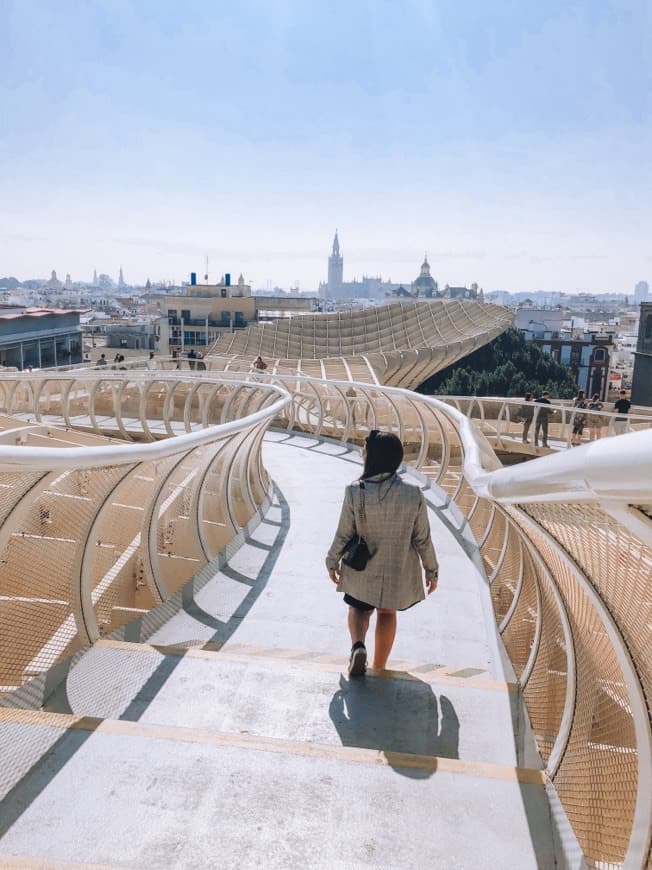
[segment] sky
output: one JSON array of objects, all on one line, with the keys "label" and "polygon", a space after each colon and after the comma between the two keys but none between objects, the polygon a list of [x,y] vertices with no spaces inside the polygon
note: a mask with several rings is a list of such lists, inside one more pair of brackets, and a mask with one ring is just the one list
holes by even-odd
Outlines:
[{"label": "sky", "polygon": [[346,281],[367,274],[404,282],[416,278],[425,250],[439,285],[477,283],[486,290],[631,291],[637,280],[652,280],[652,7],[650,0],[241,0],[0,0],[0,276],[29,277],[71,273],[73,280],[90,280],[94,269],[116,277],[121,264],[127,281],[187,280],[191,270],[203,274],[207,255],[210,281],[241,272],[254,287],[279,286],[314,290],[325,277],[333,233],[338,228]]}]

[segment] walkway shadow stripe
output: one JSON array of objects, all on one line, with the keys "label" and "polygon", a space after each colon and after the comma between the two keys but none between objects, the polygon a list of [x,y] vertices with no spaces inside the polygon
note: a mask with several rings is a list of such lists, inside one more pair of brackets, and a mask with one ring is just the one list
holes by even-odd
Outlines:
[{"label": "walkway shadow stripe", "polygon": [[[341,673],[346,667],[348,659],[344,657],[306,651],[239,645],[224,646],[218,643],[207,643],[202,646],[190,645],[170,645],[163,646],[102,639],[96,642],[95,647],[131,652],[158,654],[164,656],[198,658],[286,667],[331,673]],[[514,693],[519,691],[519,684],[480,678],[476,675],[483,672],[472,668],[461,669],[457,666],[444,666],[420,662],[396,662],[396,667],[388,670],[367,670],[368,676],[384,679],[417,680],[435,685],[454,686]]]},{"label": "walkway shadow stripe", "polygon": [[116,720],[5,708],[0,709],[0,725],[4,723],[21,724],[26,726],[56,728],[66,731],[80,730],[122,736],[224,747],[346,762],[418,769],[542,786],[547,782],[545,772],[539,769],[514,767],[484,762],[476,762],[438,756],[414,755],[406,753],[332,745],[242,734],[166,725],[147,724],[120,719]]}]

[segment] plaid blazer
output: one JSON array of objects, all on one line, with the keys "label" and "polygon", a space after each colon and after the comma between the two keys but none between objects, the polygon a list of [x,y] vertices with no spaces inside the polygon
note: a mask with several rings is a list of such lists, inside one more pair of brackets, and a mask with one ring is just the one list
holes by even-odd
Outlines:
[{"label": "plaid blazer", "polygon": [[342,564],[342,580],[337,589],[375,607],[397,610],[406,609],[425,598],[421,562],[428,580],[437,575],[438,565],[431,537],[426,504],[422,492],[415,486],[405,483],[397,474],[376,476],[364,481],[365,522],[361,517],[361,502],[362,492],[359,481],[347,486],[338,527],[326,558],[326,564],[329,569],[337,567],[348,542],[355,534],[361,534],[365,539],[372,555],[364,571],[356,571]]}]

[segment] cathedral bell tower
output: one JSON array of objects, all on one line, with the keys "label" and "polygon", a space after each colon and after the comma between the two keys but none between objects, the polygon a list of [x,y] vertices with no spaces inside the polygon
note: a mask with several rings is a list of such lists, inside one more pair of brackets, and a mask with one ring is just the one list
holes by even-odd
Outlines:
[{"label": "cathedral bell tower", "polygon": [[338,297],[342,291],[343,279],[343,259],[340,253],[340,249],[337,230],[336,230],[333,242],[332,252],[328,259],[328,295],[332,297]]}]

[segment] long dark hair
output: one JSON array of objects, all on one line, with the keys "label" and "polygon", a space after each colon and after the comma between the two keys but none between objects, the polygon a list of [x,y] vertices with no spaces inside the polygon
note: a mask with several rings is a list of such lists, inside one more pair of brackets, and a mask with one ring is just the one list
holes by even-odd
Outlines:
[{"label": "long dark hair", "polygon": [[395,434],[372,430],[365,440],[366,451],[365,456],[364,469],[360,479],[364,480],[379,474],[392,474],[397,471],[403,460],[404,453],[403,446],[399,438]]}]

